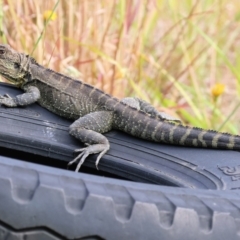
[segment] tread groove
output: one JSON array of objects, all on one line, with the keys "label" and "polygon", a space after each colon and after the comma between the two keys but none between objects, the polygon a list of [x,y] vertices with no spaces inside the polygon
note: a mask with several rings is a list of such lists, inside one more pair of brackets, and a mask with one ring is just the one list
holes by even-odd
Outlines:
[{"label": "tread groove", "polygon": [[129,220],[131,216],[133,207],[135,203],[134,199],[132,197],[127,190],[127,189],[121,186],[117,186],[112,184],[106,184],[106,189],[108,193],[112,198],[113,199],[116,213],[116,216],[119,220],[124,222],[125,221]]},{"label": "tread groove", "polygon": [[14,200],[19,202],[20,203],[27,203],[31,201],[39,185],[39,175],[37,171],[32,170],[24,168],[17,167],[13,167],[11,172],[12,176],[12,192],[13,198]]}]

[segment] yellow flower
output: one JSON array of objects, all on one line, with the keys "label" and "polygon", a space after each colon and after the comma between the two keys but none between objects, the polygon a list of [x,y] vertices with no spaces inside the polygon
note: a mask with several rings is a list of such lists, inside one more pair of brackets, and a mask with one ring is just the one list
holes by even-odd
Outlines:
[{"label": "yellow flower", "polygon": [[223,94],[223,93],[225,89],[225,85],[221,83],[217,83],[212,87],[211,92],[213,97],[216,98]]},{"label": "yellow flower", "polygon": [[48,21],[49,20],[47,19],[52,20],[54,21],[57,17],[57,16],[56,12],[50,11],[52,10],[49,10],[45,11],[43,15],[44,21]]}]

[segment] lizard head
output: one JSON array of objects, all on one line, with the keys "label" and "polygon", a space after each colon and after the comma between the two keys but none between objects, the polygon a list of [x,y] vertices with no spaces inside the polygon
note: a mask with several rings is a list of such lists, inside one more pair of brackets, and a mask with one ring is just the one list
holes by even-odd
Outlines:
[{"label": "lizard head", "polygon": [[0,74],[9,81],[15,85],[19,87],[21,87],[27,80],[26,76],[28,75],[29,63],[31,59],[29,56],[22,53],[17,52],[8,45],[2,44],[0,44]]}]

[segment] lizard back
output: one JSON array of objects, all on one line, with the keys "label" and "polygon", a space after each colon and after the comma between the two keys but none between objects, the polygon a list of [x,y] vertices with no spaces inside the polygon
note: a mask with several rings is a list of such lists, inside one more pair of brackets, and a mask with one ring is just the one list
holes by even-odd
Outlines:
[{"label": "lizard back", "polygon": [[112,110],[112,108],[108,109],[103,106],[102,102],[106,102],[108,100],[118,102],[118,100],[114,98],[100,90],[90,85],[83,82],[61,74],[35,63],[30,68],[31,81],[29,81],[22,87],[34,86],[39,89],[42,97],[38,100],[39,104],[51,111],[61,116],[71,119],[76,119],[89,113],[102,110]]}]

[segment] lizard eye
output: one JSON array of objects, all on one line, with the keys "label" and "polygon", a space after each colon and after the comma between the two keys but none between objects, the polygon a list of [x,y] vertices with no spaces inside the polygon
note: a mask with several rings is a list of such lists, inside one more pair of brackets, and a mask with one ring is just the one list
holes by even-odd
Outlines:
[{"label": "lizard eye", "polygon": [[[19,63],[14,63],[14,68],[17,69],[21,66],[20,65]],[[1,50],[0,49],[0,51],[1,51]]]},{"label": "lizard eye", "polygon": [[5,50],[1,49],[0,48],[0,53],[1,55],[5,53]]}]

